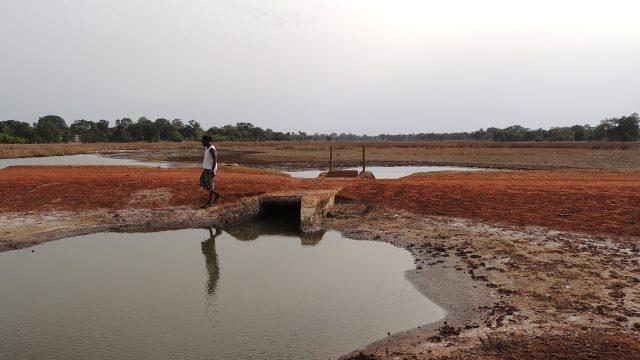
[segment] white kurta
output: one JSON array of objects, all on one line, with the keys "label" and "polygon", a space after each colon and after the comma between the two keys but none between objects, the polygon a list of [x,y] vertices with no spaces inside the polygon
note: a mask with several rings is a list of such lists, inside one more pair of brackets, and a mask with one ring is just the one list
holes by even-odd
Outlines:
[{"label": "white kurta", "polygon": [[216,154],[216,158],[217,156],[217,151],[214,145],[211,145],[205,149],[204,154],[204,158],[202,166],[205,169],[212,169],[215,176],[217,173],[217,162],[215,162],[210,150],[212,149]]}]

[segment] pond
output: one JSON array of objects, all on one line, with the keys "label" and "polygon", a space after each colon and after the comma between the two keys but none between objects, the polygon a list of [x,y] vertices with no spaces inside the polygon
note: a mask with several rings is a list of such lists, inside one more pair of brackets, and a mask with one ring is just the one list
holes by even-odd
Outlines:
[{"label": "pond", "polygon": [[102,233],[63,239],[34,247],[0,254],[0,358],[5,359],[268,359],[333,358],[394,333],[437,321],[445,316],[445,311],[428,300],[405,277],[405,272],[414,268],[412,256],[405,250],[382,242],[350,240],[333,231],[302,237],[289,226],[263,221],[226,229],[196,229],[143,233]]},{"label": "pond", "polygon": [[[415,173],[424,172],[451,171],[481,171],[486,169],[467,167],[445,166],[373,166],[365,168],[372,172],[377,179],[395,179],[407,176]],[[301,171],[288,171],[287,173],[294,177],[305,178],[317,178],[320,173],[325,170],[305,170]],[[355,167],[351,168],[347,168],[347,170],[356,170],[360,171],[362,167]]]},{"label": "pond", "polygon": [[105,156],[97,154],[77,154],[75,155],[52,156],[40,157],[12,158],[10,159],[0,159],[0,169],[2,169],[10,166],[31,165],[113,165],[136,166],[165,167],[171,167],[171,163],[165,162],[145,162],[128,159],[124,159]]}]

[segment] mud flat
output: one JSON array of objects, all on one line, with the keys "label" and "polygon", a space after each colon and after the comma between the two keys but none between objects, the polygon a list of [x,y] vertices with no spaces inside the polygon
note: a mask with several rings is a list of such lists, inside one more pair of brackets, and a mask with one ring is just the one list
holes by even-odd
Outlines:
[{"label": "mud flat", "polygon": [[634,172],[524,172],[516,174],[445,174],[424,178],[392,180],[306,180],[241,169],[222,169],[218,185],[225,198],[214,207],[204,210],[196,208],[203,195],[194,183],[197,169],[169,169],[44,167],[40,168],[11,168],[0,171],[0,194],[10,201],[0,204],[1,249],[8,250],[70,235],[117,229],[149,229],[221,224],[245,221],[256,215],[260,198],[290,196],[282,192],[336,193],[335,203],[325,202],[319,209],[325,216],[312,219],[318,229],[336,229],[349,238],[384,241],[409,250],[415,258],[415,269],[406,275],[422,293],[449,312],[447,318],[437,324],[400,332],[346,356],[352,358],[544,358],[555,357],[637,358],[640,353],[640,275],[638,227],[640,177]]}]

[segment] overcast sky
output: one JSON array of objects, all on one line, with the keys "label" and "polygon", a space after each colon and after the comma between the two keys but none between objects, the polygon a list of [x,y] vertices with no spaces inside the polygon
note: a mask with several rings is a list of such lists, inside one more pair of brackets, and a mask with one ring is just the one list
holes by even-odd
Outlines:
[{"label": "overcast sky", "polygon": [[92,120],[147,116],[198,120],[205,128],[243,121],[282,131],[382,133],[455,131],[518,124],[533,128],[597,122],[606,117],[625,115],[640,111],[640,1],[538,0],[533,1],[457,0],[272,0],[0,0],[0,120],[13,119],[31,122],[46,114],[59,114],[69,122],[82,118]]}]

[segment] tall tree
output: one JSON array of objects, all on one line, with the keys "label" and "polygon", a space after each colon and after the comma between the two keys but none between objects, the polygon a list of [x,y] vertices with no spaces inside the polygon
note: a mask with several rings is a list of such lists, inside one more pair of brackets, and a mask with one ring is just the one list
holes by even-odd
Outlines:
[{"label": "tall tree", "polygon": [[54,115],[48,115],[41,118],[34,124],[39,140],[46,143],[56,143],[68,141],[70,136],[67,125],[62,117]]}]

